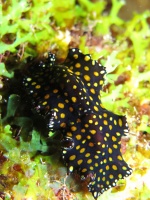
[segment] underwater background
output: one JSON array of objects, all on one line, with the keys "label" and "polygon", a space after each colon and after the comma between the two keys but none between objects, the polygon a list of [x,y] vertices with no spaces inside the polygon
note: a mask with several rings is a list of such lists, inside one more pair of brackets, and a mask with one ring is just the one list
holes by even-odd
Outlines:
[{"label": "underwater background", "polygon": [[[123,1],[119,0],[66,0],[61,2],[57,0],[32,0],[8,0],[0,3],[0,81],[0,181],[0,198],[20,200],[29,199],[57,199],[84,200],[93,198],[91,194],[86,187],[84,182],[80,180],[78,176],[74,175],[67,176],[67,169],[62,161],[60,151],[61,147],[59,136],[50,130],[46,136],[45,122],[36,116],[32,116],[32,112],[28,109],[31,105],[25,105],[26,99],[19,88],[17,92],[21,95],[16,95],[16,90],[14,79],[15,71],[22,71],[30,66],[32,61],[39,62],[49,52],[55,54],[58,63],[64,62],[69,48],[79,48],[85,54],[91,54],[92,60],[97,60],[101,65],[105,66],[107,72],[103,89],[100,93],[103,106],[108,110],[119,115],[126,115],[129,128],[129,133],[121,138],[121,151],[125,160],[133,170],[132,175],[124,179],[118,181],[116,186],[103,193],[98,199],[145,200],[150,200],[150,180],[149,182],[150,171],[150,72],[150,2],[146,0]],[[33,127],[31,121],[36,122]],[[15,77],[19,80],[19,76]]]}]

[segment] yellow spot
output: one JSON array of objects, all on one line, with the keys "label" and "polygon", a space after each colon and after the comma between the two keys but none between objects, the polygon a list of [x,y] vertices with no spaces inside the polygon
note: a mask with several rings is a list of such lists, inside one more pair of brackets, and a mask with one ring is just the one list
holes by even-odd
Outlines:
[{"label": "yellow spot", "polygon": [[102,148],[105,148],[107,146],[104,144],[102,144]]},{"label": "yellow spot", "polygon": [[83,125],[87,128],[90,126],[87,124]]},{"label": "yellow spot", "polygon": [[89,157],[90,155],[90,153],[86,153],[85,156],[85,157]]},{"label": "yellow spot", "polygon": [[72,133],[71,132],[67,132],[67,136],[70,137],[72,137]]},{"label": "yellow spot", "polygon": [[84,69],[85,71],[89,71],[89,67],[87,66],[85,66]]},{"label": "yellow spot", "polygon": [[122,127],[122,120],[120,118],[118,121],[119,126]]},{"label": "yellow spot", "polygon": [[68,93],[66,92],[63,93],[65,94],[63,95],[68,96]]},{"label": "yellow spot", "polygon": [[45,102],[42,103],[43,106],[47,104],[46,100]]},{"label": "yellow spot", "polygon": [[97,106],[94,106],[94,110],[96,111],[100,111],[99,110]]},{"label": "yellow spot", "polygon": [[58,107],[63,109],[64,108],[64,104],[62,103],[58,103]]},{"label": "yellow spot", "polygon": [[58,89],[54,89],[53,92],[54,93],[58,93]]},{"label": "yellow spot", "polygon": [[98,83],[96,81],[93,85],[96,87],[98,87]]},{"label": "yellow spot", "polygon": [[29,83],[32,79],[31,78],[27,78],[27,80]]},{"label": "yellow spot", "polygon": [[90,104],[88,100],[86,103],[88,106]]},{"label": "yellow spot", "polygon": [[115,170],[117,170],[117,166],[116,165],[112,165],[112,169]]},{"label": "yellow spot", "polygon": [[84,87],[83,90],[86,94],[87,92],[85,88]]},{"label": "yellow spot", "polygon": [[73,89],[76,89],[77,87],[77,85],[73,85]]},{"label": "yellow spot", "polygon": [[80,149],[80,145],[77,145],[76,148],[76,150],[79,150]]},{"label": "yellow spot", "polygon": [[90,118],[89,123],[92,124],[93,122],[92,118],[91,120]]},{"label": "yellow spot", "polygon": [[99,171],[101,174],[103,171],[102,167]]},{"label": "yellow spot", "polygon": [[97,145],[101,145],[101,142],[97,142]]},{"label": "yellow spot", "polygon": [[99,130],[102,131],[103,127],[101,126],[100,125]]},{"label": "yellow spot", "polygon": [[102,80],[100,80],[99,83],[99,85],[103,85],[104,81]]},{"label": "yellow spot", "polygon": [[95,167],[98,167],[100,165],[97,163],[95,163]]},{"label": "yellow spot", "polygon": [[82,131],[80,132],[85,133],[85,129],[84,128],[80,130]]},{"label": "yellow spot", "polygon": [[92,60],[92,65],[95,65],[95,60]]},{"label": "yellow spot", "polygon": [[61,118],[65,118],[65,113],[61,113],[60,116]]},{"label": "yellow spot", "polygon": [[72,126],[71,129],[72,131],[76,131],[77,129],[77,127],[76,126]]},{"label": "yellow spot", "polygon": [[86,139],[82,141],[82,144],[85,144],[86,140]]},{"label": "yellow spot", "polygon": [[[69,67],[72,72],[74,67],[72,66],[71,66]],[[66,67],[68,67],[67,65]]]},{"label": "yellow spot", "polygon": [[113,142],[117,141],[117,138],[114,136],[112,136],[112,140]]},{"label": "yellow spot", "polygon": [[[63,77],[67,77],[67,74],[64,74]],[[68,69],[68,72],[70,72],[72,71]]]},{"label": "yellow spot", "polygon": [[94,76],[99,76],[99,73],[95,71],[94,72]]},{"label": "yellow spot", "polygon": [[118,132],[116,132],[116,135],[118,136],[122,135]]},{"label": "yellow spot", "polygon": [[112,117],[109,118],[111,122],[113,119]]},{"label": "yellow spot", "polygon": [[113,179],[114,177],[111,173],[109,176],[110,179]]},{"label": "yellow spot", "polygon": [[72,112],[73,112],[73,107],[69,107],[69,111]]},{"label": "yellow spot", "polygon": [[67,103],[69,103],[69,100],[67,99],[64,101]]},{"label": "yellow spot", "polygon": [[118,178],[122,179],[122,174],[118,174]]},{"label": "yellow spot", "polygon": [[118,147],[115,143],[113,146],[116,150]]},{"label": "yellow spot", "polygon": [[47,93],[44,97],[44,99],[49,99],[50,97],[49,93],[48,95]]},{"label": "yellow spot", "polygon": [[127,167],[123,166],[122,168],[123,170],[127,170]]},{"label": "yellow spot", "polygon": [[93,163],[92,162],[92,159],[88,159],[87,162],[89,164]]},{"label": "yellow spot", "polygon": [[69,157],[69,161],[70,160],[72,161],[76,159],[76,155],[73,155]]},{"label": "yellow spot", "polygon": [[95,89],[93,88],[91,88],[90,91],[92,94],[95,94]]},{"label": "yellow spot", "polygon": [[86,55],[84,58],[85,61],[89,61],[90,60],[90,56]]},{"label": "yellow spot", "polygon": [[98,121],[97,121],[93,124],[98,125]]},{"label": "yellow spot", "polygon": [[109,157],[109,161],[112,161],[112,157]]},{"label": "yellow spot", "polygon": [[91,79],[89,75],[84,75],[84,79],[87,81],[91,81],[89,80]]},{"label": "yellow spot", "polygon": [[108,133],[106,133],[106,136],[109,137],[111,135]]},{"label": "yellow spot", "polygon": [[102,162],[107,163],[107,159],[103,159],[105,160]]},{"label": "yellow spot", "polygon": [[118,160],[122,160],[122,158],[119,154],[117,157]]},{"label": "yellow spot", "polygon": [[71,101],[75,103],[77,100],[77,98],[75,97],[70,98],[73,100]]},{"label": "yellow spot", "polygon": [[99,159],[99,156],[97,155],[94,156],[95,159]]},{"label": "yellow spot", "polygon": [[36,85],[36,82],[32,82],[31,86],[32,85]]},{"label": "yellow spot", "polygon": [[79,140],[81,140],[81,135],[79,133],[77,136],[76,134],[76,139]]},{"label": "yellow spot", "polygon": [[103,120],[103,124],[105,125],[109,125],[108,124],[107,120]]},{"label": "yellow spot", "polygon": [[89,96],[90,100],[93,101],[93,97],[91,96]]},{"label": "yellow spot", "polygon": [[75,66],[76,68],[80,68],[81,66],[81,64],[80,63],[76,63]]},{"label": "yellow spot", "polygon": [[82,172],[86,172],[87,170],[88,169],[84,168],[83,167]]},{"label": "yellow spot", "polygon": [[94,130],[90,130],[90,133],[94,135],[95,133],[96,135],[96,130],[92,129]]},{"label": "yellow spot", "polygon": [[100,178],[99,176],[97,179],[99,183],[101,179]]},{"label": "yellow spot", "polygon": [[110,169],[109,165],[106,165],[106,170],[109,170]]},{"label": "yellow spot", "polygon": [[100,154],[102,152],[98,150],[98,151],[95,152],[98,154]]},{"label": "yellow spot", "polygon": [[37,86],[34,88],[39,89],[42,87],[40,85],[35,85]]},{"label": "yellow spot", "polygon": [[104,137],[104,140],[107,141],[107,137]]},{"label": "yellow spot", "polygon": [[81,119],[79,118],[78,117],[76,121],[77,123],[81,122]]},{"label": "yellow spot", "polygon": [[69,169],[70,172],[73,172],[73,166],[70,166]]},{"label": "yellow spot", "polygon": [[112,130],[112,125],[109,125],[109,129]]},{"label": "yellow spot", "polygon": [[82,164],[83,160],[81,159],[77,161],[78,166],[79,165]]},{"label": "yellow spot", "polygon": [[89,146],[92,147],[94,146],[94,143],[90,142],[89,141]]},{"label": "yellow spot", "polygon": [[105,181],[107,179],[104,177],[102,177],[102,181]]},{"label": "yellow spot", "polygon": [[111,155],[112,154],[112,150],[109,146],[108,151]]},{"label": "yellow spot", "polygon": [[85,148],[81,148],[80,151],[80,153],[84,153],[85,152]]},{"label": "yellow spot", "polygon": [[[75,74],[79,76],[81,73],[78,71],[76,71]],[[77,82],[77,79],[76,80]]]},{"label": "yellow spot", "polygon": [[105,114],[104,112],[103,117],[107,118],[107,116],[108,116],[106,112]]},{"label": "yellow spot", "polygon": [[86,138],[88,139],[91,139],[91,136],[89,135],[88,134]]},{"label": "yellow spot", "polygon": [[60,128],[61,127],[65,128],[66,126],[66,122],[65,124],[64,122],[60,124]]},{"label": "yellow spot", "polygon": [[106,185],[109,185],[111,183],[108,181],[106,181]]},{"label": "yellow spot", "polygon": [[117,125],[117,121],[115,119],[114,121],[114,125]]},{"label": "yellow spot", "polygon": [[78,54],[74,54],[73,56],[76,60],[78,58]]},{"label": "yellow spot", "polygon": [[90,166],[90,170],[93,170],[95,168],[92,166]]}]

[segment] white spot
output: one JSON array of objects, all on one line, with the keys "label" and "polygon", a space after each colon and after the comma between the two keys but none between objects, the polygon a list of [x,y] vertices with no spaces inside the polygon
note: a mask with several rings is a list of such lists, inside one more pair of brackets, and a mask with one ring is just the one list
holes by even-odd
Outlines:
[{"label": "white spot", "polygon": [[94,196],[96,199],[97,196],[97,192],[94,192]]},{"label": "white spot", "polygon": [[113,183],[112,186],[116,186],[116,183]]}]

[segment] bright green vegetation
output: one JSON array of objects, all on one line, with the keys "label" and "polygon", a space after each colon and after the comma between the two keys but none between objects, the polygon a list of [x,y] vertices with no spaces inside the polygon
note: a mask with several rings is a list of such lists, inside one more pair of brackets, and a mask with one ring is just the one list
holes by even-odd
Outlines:
[{"label": "bright green vegetation", "polygon": [[[118,182],[118,188],[110,190],[102,195],[99,199],[121,199],[124,195],[124,199],[136,199],[149,200],[149,191],[148,179],[150,175],[149,167],[150,149],[148,144],[150,137],[150,67],[150,12],[146,11],[140,14],[135,14],[128,22],[118,17],[118,12],[123,5],[123,1],[117,0],[112,0],[112,5],[109,12],[106,9],[106,1],[102,0],[93,2],[89,0],[66,0],[61,2],[58,0],[27,1],[29,0],[7,0],[0,4],[0,57],[1,61],[0,66],[0,74],[12,78],[13,76],[13,70],[8,71],[5,67],[5,59],[9,58],[9,53],[18,57],[24,63],[29,56],[35,57],[48,51],[57,52],[59,58],[64,59],[67,51],[69,47],[78,47],[85,53],[90,53],[95,60],[100,58],[100,62],[105,66],[107,71],[105,92],[101,93],[103,103],[106,108],[120,114],[126,114],[131,132],[129,136],[130,140],[127,144],[127,149],[124,155],[125,159],[131,166],[134,170],[133,175],[126,180]],[[79,190],[78,185],[71,178],[66,180],[66,169],[60,161],[59,156],[53,155],[48,156],[36,154],[38,150],[43,153],[47,151],[47,145],[44,139],[33,129],[31,142],[26,142],[21,139],[18,141],[13,139],[10,125],[3,127],[0,120],[0,149],[8,161],[2,162],[2,157],[0,154],[0,187],[0,193],[4,192],[7,200],[13,198],[19,200],[23,198],[30,199],[57,199],[54,194],[60,195],[67,199],[82,199],[80,195],[85,199],[92,197],[89,193]],[[7,110],[7,116],[15,116],[16,105],[9,103]],[[16,120],[25,127],[26,119],[21,118]],[[142,135],[141,131],[146,131],[148,135]],[[75,190],[75,193],[70,194],[69,189]],[[0,93],[0,101],[4,98]],[[0,77],[0,87],[2,85]],[[52,132],[49,137],[53,137]]]}]

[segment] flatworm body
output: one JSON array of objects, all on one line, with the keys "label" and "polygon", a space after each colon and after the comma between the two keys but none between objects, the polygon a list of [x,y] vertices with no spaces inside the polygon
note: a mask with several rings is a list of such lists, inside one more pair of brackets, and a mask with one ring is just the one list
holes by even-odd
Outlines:
[{"label": "flatworm body", "polygon": [[95,199],[108,189],[116,185],[117,180],[124,178],[131,174],[132,170],[123,159],[122,155],[120,151],[121,145],[121,138],[128,130],[128,128],[125,116],[119,116],[103,108],[101,103],[100,92],[102,88],[104,80],[104,76],[106,72],[104,67],[100,65],[97,61],[92,60],[90,55],[83,55],[79,49],[70,49],[65,62],[60,65],[55,64],[55,55],[49,53],[46,62],[40,62],[38,66],[34,66],[29,70],[29,75],[24,78],[23,83],[28,94],[31,97],[34,109],[41,115],[48,120],[49,129],[55,131],[60,130],[63,134],[63,138],[61,142],[62,146],[62,156],[66,164],[69,173],[77,171],[83,181],[86,177],[90,177],[90,181],[88,185],[89,190]]}]

